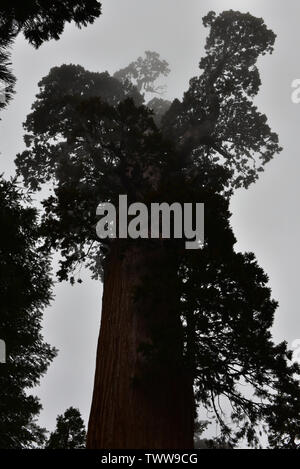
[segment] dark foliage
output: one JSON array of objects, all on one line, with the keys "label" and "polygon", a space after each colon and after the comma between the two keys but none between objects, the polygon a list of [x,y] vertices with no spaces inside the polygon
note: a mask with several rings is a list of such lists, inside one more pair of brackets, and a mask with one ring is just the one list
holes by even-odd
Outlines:
[{"label": "dark foliage", "polygon": [[0,112],[9,102],[13,94],[14,90],[15,78],[13,74],[11,69],[10,56],[10,50],[12,43],[12,38],[10,35],[4,40],[0,40]]},{"label": "dark foliage", "polygon": [[0,295],[1,299],[0,312],[0,338],[6,341],[7,353],[7,362],[0,365],[0,448],[27,448],[42,443],[44,436],[44,430],[38,427],[35,420],[39,413],[41,406],[37,398],[29,394],[28,390],[38,384],[41,377],[46,371],[56,352],[47,344],[43,340],[41,333],[42,310],[48,305],[51,298],[51,281],[49,271],[49,259],[38,250],[39,240],[39,230],[36,211],[29,206],[23,194],[13,183],[0,179],[0,223],[2,227],[0,235]]},{"label": "dark foliage", "polygon": [[46,441],[45,449],[81,449],[85,448],[86,434],[84,423],[81,417],[80,410],[71,407],[66,410],[64,414],[57,417],[56,429],[51,434],[47,442]]},{"label": "dark foliage", "polygon": [[39,47],[42,43],[51,39],[58,39],[63,32],[65,23],[74,21],[78,27],[85,26],[89,23],[93,23],[96,18],[101,14],[101,4],[96,0],[89,0],[82,2],[75,0],[30,0],[25,2],[21,2],[13,0],[2,0],[0,7],[0,40],[5,39],[11,34],[16,35],[22,31],[26,39],[35,47]]},{"label": "dark foliage", "polygon": [[0,110],[7,105],[11,98],[13,91],[15,80],[11,70],[10,57],[10,50],[17,35],[22,32],[27,40],[36,48],[42,45],[46,41],[53,39],[58,40],[63,31],[66,22],[74,22],[79,27],[92,23],[101,13],[101,4],[96,0],[90,0],[83,2],[76,0],[28,0],[24,2],[13,0],[2,0],[0,6]]}]

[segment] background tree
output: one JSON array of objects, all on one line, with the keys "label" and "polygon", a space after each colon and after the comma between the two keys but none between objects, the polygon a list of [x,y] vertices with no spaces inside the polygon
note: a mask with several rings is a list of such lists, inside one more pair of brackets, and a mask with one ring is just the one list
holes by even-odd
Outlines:
[{"label": "background tree", "polygon": [[[218,421],[221,432],[220,443],[233,447],[246,438],[250,444],[258,445],[261,426],[267,426],[271,445],[292,446],[299,429],[299,384],[294,378],[300,368],[290,363],[291,354],[285,344],[273,345],[270,332],[276,307],[267,284],[268,278],[259,267],[252,253],[235,253],[235,237],[230,226],[229,197],[235,188],[248,186],[255,181],[266,163],[280,150],[277,135],[270,130],[266,119],[253,104],[253,98],[259,91],[260,79],[256,64],[259,56],[272,51],[275,37],[261,19],[230,10],[217,16],[212,11],[204,19],[204,25],[211,27],[206,44],[206,57],[200,61],[201,75],[192,79],[182,101],[175,100],[157,126],[153,108],[142,105],[143,97],[138,98],[138,89],[118,75],[92,74],[81,67],[65,66],[53,69],[40,83],[40,92],[25,125],[27,149],[16,160],[18,171],[27,185],[36,190],[45,182],[52,181],[54,192],[44,203],[43,227],[46,238],[45,249],[61,250],[62,256],[59,278],[74,281],[73,270],[85,260],[95,275],[104,277],[104,287],[101,326],[97,356],[94,392],[88,432],[88,448],[188,448],[193,446],[194,420],[197,405],[205,406]],[[205,202],[205,243],[200,251],[186,251],[182,240],[133,240],[119,239],[102,244],[95,234],[95,211],[100,202],[109,201],[118,205],[118,194],[127,194],[129,202]],[[228,423],[221,408],[224,398],[231,403],[232,414]],[[251,398],[243,392],[245,382],[251,387]],[[283,401],[291,403],[286,409]]]},{"label": "background tree", "polygon": [[66,410],[64,414],[57,417],[56,429],[51,434],[45,446],[45,449],[81,449],[85,448],[86,438],[86,432],[84,424],[79,410],[71,407]]},{"label": "background tree", "polygon": [[170,101],[160,98],[154,97],[147,103],[147,107],[152,110],[154,114],[153,118],[155,122],[158,127],[162,124],[161,123],[163,117],[169,109],[172,103]]},{"label": "background tree", "polygon": [[231,449],[229,445],[226,442],[222,444],[222,443],[217,440],[216,442],[215,439],[211,438],[210,439],[202,437],[203,432],[206,430],[210,422],[208,421],[196,421],[195,427],[194,442],[194,448],[197,449]]},{"label": "background tree", "polygon": [[145,57],[140,57],[135,61],[131,63],[126,67],[116,72],[113,76],[123,83],[128,82],[133,83],[136,87],[139,93],[157,93],[159,94],[163,92],[164,88],[163,86],[158,86],[155,82],[162,76],[167,76],[170,72],[168,63],[160,58],[160,56],[157,52],[149,51],[145,51]]},{"label": "background tree", "polygon": [[[124,86],[128,87],[133,86],[139,94],[142,94],[144,99],[146,93],[150,96],[153,94],[163,94],[166,88],[164,85],[157,85],[157,81],[163,76],[168,76],[170,72],[169,65],[165,60],[161,59],[158,53],[151,51],[145,51],[145,57],[140,57],[135,61],[131,63],[125,68],[120,70],[114,74],[114,78],[120,81]],[[153,117],[157,126],[159,126],[164,115],[171,106],[171,102],[162,98],[155,96],[148,101],[147,107],[152,110],[154,114]]]},{"label": "background tree", "polygon": [[30,207],[24,194],[14,184],[0,178],[0,221],[2,229],[0,235],[0,255],[1,259],[0,268],[0,338],[6,342],[7,362],[0,365],[0,447],[13,449],[34,447],[43,443],[45,431],[38,426],[36,422],[41,406],[38,398],[29,394],[28,390],[38,384],[56,353],[54,349],[44,342],[41,333],[42,310],[48,305],[51,298],[51,282],[49,270],[49,259],[39,251],[39,230],[36,210]]}]

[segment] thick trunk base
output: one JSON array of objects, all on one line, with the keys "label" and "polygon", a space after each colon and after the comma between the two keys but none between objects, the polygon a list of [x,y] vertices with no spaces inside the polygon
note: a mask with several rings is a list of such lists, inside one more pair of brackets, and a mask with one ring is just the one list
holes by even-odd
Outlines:
[{"label": "thick trunk base", "polygon": [[[105,278],[104,285],[101,327],[98,346],[93,399],[89,423],[87,447],[94,449],[188,449],[193,447],[193,426],[194,412],[192,383],[182,365],[182,340],[176,288],[176,272],[163,274],[164,267],[171,264],[161,246],[146,250],[144,245],[127,248],[125,255],[117,243],[112,250]],[[162,334],[162,342],[171,337],[156,364],[151,364],[140,350],[142,344],[152,345],[152,332]],[[155,280],[151,294],[138,300],[135,294],[137,288],[147,283],[146,276]],[[171,279],[174,275],[174,285]]]}]

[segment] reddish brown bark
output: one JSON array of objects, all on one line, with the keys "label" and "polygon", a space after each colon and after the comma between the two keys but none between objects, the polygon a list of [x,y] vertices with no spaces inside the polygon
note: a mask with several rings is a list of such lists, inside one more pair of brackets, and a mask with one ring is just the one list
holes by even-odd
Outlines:
[{"label": "reddish brown bark", "polygon": [[[161,275],[165,265],[170,265],[167,253],[159,244],[153,249],[143,245],[127,248],[125,253],[121,251],[120,244],[115,244],[111,253],[104,284],[101,327],[98,346],[93,398],[88,431],[87,448],[108,449],[176,449],[193,447],[193,422],[194,412],[192,383],[182,363],[182,340],[176,288],[176,269],[170,269],[165,276]],[[140,351],[140,344],[152,343],[152,330],[166,332],[166,337],[173,338],[160,355],[155,365]],[[137,301],[135,295],[136,287],[143,284],[145,274],[157,280],[150,294]],[[174,276],[173,287],[170,275]]]}]

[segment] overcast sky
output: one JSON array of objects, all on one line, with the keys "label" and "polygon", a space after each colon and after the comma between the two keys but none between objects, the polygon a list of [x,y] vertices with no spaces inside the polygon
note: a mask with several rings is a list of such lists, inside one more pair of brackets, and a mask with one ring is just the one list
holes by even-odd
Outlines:
[{"label": "overcast sky", "polygon": [[[81,30],[69,25],[59,41],[51,41],[36,51],[19,36],[13,49],[13,68],[18,80],[14,100],[1,115],[0,130],[0,170],[8,177],[14,173],[14,159],[16,154],[24,149],[22,125],[38,91],[37,83],[52,67],[66,63],[80,64],[89,70],[113,72],[126,65],[147,50],[155,50],[170,63],[172,72],[166,80],[168,87],[166,98],[181,98],[190,78],[198,73],[198,66],[207,32],[200,19],[210,10],[220,11],[234,8],[264,18],[266,23],[277,35],[274,54],[260,60],[260,68],[263,85],[256,101],[260,110],[268,116],[272,129],[279,133],[283,152],[267,165],[266,171],[255,185],[247,190],[238,190],[232,201],[232,225],[238,241],[237,248],[242,251],[253,251],[269,276],[274,298],[280,302],[274,328],[275,340],[286,340],[291,344],[300,337],[300,325],[298,307],[300,251],[299,247],[300,229],[298,201],[300,192],[299,128],[300,106],[291,102],[291,82],[300,76],[299,46],[300,42],[300,0],[151,0],[102,0],[103,14],[94,24]],[[50,430],[54,427],[57,414],[72,406],[79,407],[87,422],[92,393],[96,346],[100,322],[102,287],[100,283],[90,280],[88,271],[82,278],[86,281],[80,286],[72,287],[64,283],[55,287],[55,300],[45,313],[44,334],[47,340],[59,349],[59,354],[37,391],[44,407],[39,421]]]}]

